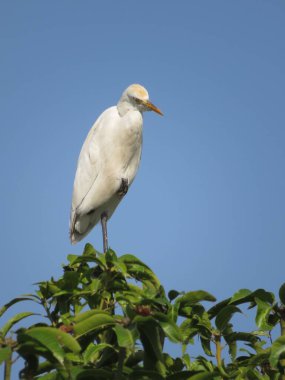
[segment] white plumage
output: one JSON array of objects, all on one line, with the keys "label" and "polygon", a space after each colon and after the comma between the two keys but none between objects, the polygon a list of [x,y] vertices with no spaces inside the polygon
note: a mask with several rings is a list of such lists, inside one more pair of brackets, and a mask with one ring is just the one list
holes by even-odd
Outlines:
[{"label": "white plumage", "polygon": [[[152,110],[162,115],[161,111],[150,102],[147,90],[137,83],[128,87],[123,93],[117,105],[109,108],[101,114],[90,130],[82,147],[78,161],[74,184],[70,222],[70,239],[73,244],[79,241],[104,217],[106,221],[110,218],[135,178],[140,162],[142,146],[142,140],[143,112]],[[105,232],[104,250],[107,249],[107,230]],[[104,240],[104,226],[102,220],[103,233]]]}]

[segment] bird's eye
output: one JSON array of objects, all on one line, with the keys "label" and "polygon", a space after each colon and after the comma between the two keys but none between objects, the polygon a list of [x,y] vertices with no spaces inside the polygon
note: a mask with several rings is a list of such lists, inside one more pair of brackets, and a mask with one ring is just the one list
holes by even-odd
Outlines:
[{"label": "bird's eye", "polygon": [[137,104],[141,104],[141,100],[139,98],[133,97],[133,99]]}]

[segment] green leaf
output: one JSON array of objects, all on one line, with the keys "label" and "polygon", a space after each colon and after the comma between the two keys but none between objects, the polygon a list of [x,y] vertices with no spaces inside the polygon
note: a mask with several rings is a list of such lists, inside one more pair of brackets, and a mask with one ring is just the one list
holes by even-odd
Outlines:
[{"label": "green leaf", "polygon": [[95,257],[97,253],[93,246],[89,243],[87,243],[84,248],[83,254],[81,255],[86,256],[86,255],[90,256],[88,255],[94,255]]},{"label": "green leaf", "polygon": [[190,355],[188,353],[184,353],[186,354],[183,354],[182,359],[187,369],[190,369],[191,367],[191,362]]},{"label": "green leaf", "polygon": [[128,380],[163,380],[165,379],[162,375],[155,371],[143,369],[135,369],[132,373],[128,375]]},{"label": "green leaf", "polygon": [[104,313],[96,313],[96,314],[83,320],[79,322],[74,325],[74,333],[76,338],[78,338],[81,336],[96,330],[106,328],[106,327],[115,325],[116,323],[115,319],[111,316]]},{"label": "green leaf", "polygon": [[76,264],[93,262],[99,265],[103,270],[106,269],[106,260],[101,255],[97,254],[96,256],[94,255],[88,255],[72,257],[75,255],[68,255],[68,259],[70,260],[70,266],[74,266]]},{"label": "green leaf", "polygon": [[73,320],[75,324],[76,324],[85,320],[96,315],[101,314],[107,315],[110,316],[109,312],[101,310],[97,310],[96,309],[92,310],[88,310],[77,315]]},{"label": "green leaf", "polygon": [[233,315],[237,312],[241,313],[241,311],[237,306],[233,305],[228,305],[222,309],[218,314],[215,321],[216,327],[221,331],[223,331],[227,326]]},{"label": "green leaf", "polygon": [[195,314],[195,320],[197,320],[196,327],[198,327],[199,331],[200,334],[208,337],[212,335],[212,331],[213,329],[207,313],[205,312],[203,312],[199,315]]},{"label": "green leaf", "polygon": [[80,354],[76,354],[72,352],[69,352],[65,353],[65,359],[69,360],[67,361],[72,361],[72,362],[77,364],[78,365],[83,363],[82,356]]},{"label": "green leaf", "polygon": [[266,302],[265,302],[258,298],[256,298],[255,301],[257,305],[256,324],[260,329],[266,330],[270,330],[274,327],[268,323],[268,317],[270,313],[272,310],[272,305],[271,305]]},{"label": "green leaf", "polygon": [[168,293],[168,297],[171,302],[173,300],[180,295],[181,293],[175,290],[170,290]]},{"label": "green leaf", "polygon": [[137,304],[141,301],[142,297],[139,293],[132,291],[121,291],[115,293],[115,297],[117,302],[122,302],[127,303],[133,305],[133,304]]},{"label": "green leaf", "polygon": [[[197,374],[197,372],[189,371],[180,371],[166,377],[166,380],[191,380],[196,377],[195,376],[202,375],[202,373]],[[211,378],[213,377],[208,378],[207,376],[205,379],[213,379]],[[204,379],[202,376],[201,379]],[[196,372],[196,375],[195,374]]]},{"label": "green leaf", "polygon": [[71,267],[77,264],[83,263],[96,262],[102,269],[106,269],[106,263],[105,254],[102,254],[95,250],[93,246],[91,244],[87,243],[85,246],[83,254],[81,256],[73,255],[69,255],[67,256],[69,261],[70,262],[69,267]]},{"label": "green leaf", "polygon": [[209,309],[208,312],[209,319],[211,319],[215,317],[226,305],[228,305],[230,298],[228,298],[218,303]]},{"label": "green leaf", "polygon": [[2,307],[1,306],[0,313],[0,317],[5,313],[8,308],[17,303],[23,301],[31,301],[35,302],[35,300],[31,298],[27,297],[18,297],[11,300],[11,301],[7,303]]},{"label": "green leaf", "polygon": [[279,291],[279,296],[280,300],[284,306],[285,304],[285,283],[283,283],[280,288]]},{"label": "green leaf", "polygon": [[199,334],[199,327],[196,326],[195,322],[192,321],[194,320],[185,319],[179,327],[181,332],[182,337],[182,341],[184,345],[186,345],[190,343],[194,343],[193,341],[193,337]]},{"label": "green leaf", "polygon": [[3,362],[7,360],[11,357],[12,353],[12,351],[10,347],[2,347],[4,348],[0,348],[0,366],[2,363]]},{"label": "green leaf", "polygon": [[116,325],[113,329],[114,330],[117,337],[118,345],[121,347],[130,348],[134,347],[135,342],[134,341],[133,336],[130,330],[120,325]]},{"label": "green leaf", "polygon": [[249,364],[255,366],[260,366],[264,364],[268,364],[269,358],[269,357],[271,350],[269,347],[262,352],[258,354],[251,356],[249,360],[248,361]]},{"label": "green leaf", "polygon": [[37,341],[43,346],[62,364],[64,361],[64,357],[65,353],[63,347],[73,352],[78,353],[81,351],[81,348],[77,341],[69,334],[62,331],[58,329],[50,327],[35,327],[29,330],[26,330],[23,336],[27,336]]},{"label": "green leaf", "polygon": [[188,379],[191,380],[189,379],[193,380],[207,380],[218,379],[221,377],[216,377],[218,376],[212,373],[206,372],[201,372],[203,373],[199,373],[193,376],[191,376],[191,378]]},{"label": "green leaf", "polygon": [[84,352],[83,355],[84,360],[85,364],[91,363],[95,363],[96,359],[97,361],[102,351],[107,348],[110,348],[114,350],[114,348],[112,345],[105,343],[100,343],[95,345],[94,343],[90,343]]},{"label": "green leaf", "polygon": [[250,297],[252,297],[254,301],[257,298],[265,302],[267,302],[271,304],[273,304],[275,300],[275,297],[273,293],[272,292],[268,292],[263,289],[258,289],[252,293]]},{"label": "green leaf", "polygon": [[283,359],[285,356],[285,336],[281,336],[275,341],[273,343],[271,347],[271,353],[269,359],[270,363],[272,366],[272,367],[276,368],[278,363],[281,358]]},{"label": "green leaf", "polygon": [[127,267],[123,262],[116,261],[116,262],[112,264],[114,264],[114,268],[119,272],[121,272],[125,277],[127,274]]},{"label": "green leaf", "polygon": [[[46,335],[48,334],[41,334],[41,336],[32,336],[33,334],[22,334],[21,337],[22,343],[27,343],[27,338],[29,338],[29,343],[31,340],[31,338],[41,345],[39,346],[45,348],[43,349],[45,350],[41,349],[41,353],[47,352],[57,360],[60,364],[64,364],[64,359],[65,353],[62,347],[53,337],[49,336]],[[28,351],[30,345],[25,344],[27,345],[24,345],[24,352]],[[39,347],[35,347],[38,352],[37,348]]]},{"label": "green leaf", "polygon": [[21,320],[32,315],[40,315],[32,312],[23,312],[18,314],[17,314],[8,320],[6,324],[0,329],[0,333],[2,333],[4,337],[6,335],[12,327],[15,324]]},{"label": "green leaf", "polygon": [[202,371],[203,374],[204,372],[204,371],[213,373],[212,372],[214,371],[215,367],[212,361],[210,361],[202,356],[198,355],[200,356],[197,356],[195,362],[191,363],[195,366],[193,368],[197,371]]},{"label": "green leaf", "polygon": [[127,254],[122,256],[118,259],[119,262],[123,262],[126,266],[128,274],[130,275],[139,281],[144,282],[146,281],[144,280],[150,280],[153,285],[155,285],[156,288],[160,286],[160,283],[158,279],[148,266],[133,255]]},{"label": "green leaf", "polygon": [[180,343],[182,340],[182,335],[180,330],[178,326],[166,315],[165,314],[156,312],[157,313],[153,313],[153,316],[157,321],[158,319],[159,323],[165,334],[169,339],[171,341],[175,343]]},{"label": "green leaf", "polygon": [[59,380],[58,374],[57,371],[53,371],[53,372],[46,374],[40,377],[41,380]]},{"label": "green leaf", "polygon": [[216,299],[214,296],[207,292],[202,290],[197,290],[199,291],[192,291],[188,292],[181,297],[180,296],[177,300],[176,298],[176,302],[180,302],[182,308],[183,307],[187,305],[191,305],[190,306],[197,303],[201,301],[209,301],[213,302],[217,300]]},{"label": "green leaf", "polygon": [[51,298],[54,294],[61,291],[61,290],[55,283],[53,279],[51,280],[53,281],[40,282],[36,284],[39,285],[40,291],[42,295],[41,299],[42,298],[46,298],[47,299]]},{"label": "green leaf", "polygon": [[124,262],[126,264],[136,264],[140,266],[144,266],[146,269],[150,270],[150,268],[144,263],[135,256],[130,254],[124,254],[126,255],[122,255],[119,259],[119,261]]},{"label": "green leaf", "polygon": [[243,341],[252,343],[256,342],[259,338],[255,335],[251,333],[243,332],[233,332],[229,334],[226,337],[227,342],[230,343],[236,341]]},{"label": "green leaf", "polygon": [[156,321],[153,317],[144,317],[138,316],[134,318],[133,323],[136,323],[139,331],[141,340],[147,357],[152,361],[154,366],[157,360],[162,361],[162,348],[159,331],[159,327]]},{"label": "green leaf", "polygon": [[267,302],[273,304],[275,298],[273,293],[265,291],[264,289],[258,289],[252,292],[248,289],[240,289],[239,291],[234,294],[229,303],[232,304],[238,305],[244,303],[253,302],[255,303],[256,298],[257,298],[265,302]]},{"label": "green leaf", "polygon": [[252,293],[253,292],[248,289],[241,289],[234,293],[234,294],[231,298],[229,304],[230,304],[234,303],[239,302],[241,303],[244,299],[248,299],[248,298]]},{"label": "green leaf", "polygon": [[86,369],[77,374],[76,379],[77,380],[95,380],[93,379],[100,380],[113,380],[114,378],[114,376],[112,372],[104,369]]},{"label": "green leaf", "polygon": [[70,291],[74,291],[77,287],[79,280],[80,273],[71,271],[67,271],[64,273],[63,280],[63,289]]},{"label": "green leaf", "polygon": [[206,355],[210,356],[214,356],[211,350],[211,343],[210,339],[207,339],[202,337],[200,338],[201,340],[201,344],[204,351]]},{"label": "green leaf", "polygon": [[116,264],[118,260],[116,253],[111,249],[108,249],[106,253],[105,254],[106,264],[107,262],[108,267],[110,267],[114,266],[115,262]]}]

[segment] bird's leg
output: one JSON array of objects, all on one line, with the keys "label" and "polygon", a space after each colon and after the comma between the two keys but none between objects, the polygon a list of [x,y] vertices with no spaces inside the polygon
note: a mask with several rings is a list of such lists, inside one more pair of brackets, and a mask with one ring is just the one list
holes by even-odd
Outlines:
[{"label": "bird's leg", "polygon": [[121,180],[121,184],[119,189],[117,193],[118,193],[118,195],[122,196],[126,195],[126,192],[127,194],[129,188],[128,179],[126,178],[122,178]]},{"label": "bird's leg", "polygon": [[104,253],[106,253],[108,249],[108,243],[107,226],[107,215],[104,211],[101,215],[102,234],[103,236],[103,249]]}]

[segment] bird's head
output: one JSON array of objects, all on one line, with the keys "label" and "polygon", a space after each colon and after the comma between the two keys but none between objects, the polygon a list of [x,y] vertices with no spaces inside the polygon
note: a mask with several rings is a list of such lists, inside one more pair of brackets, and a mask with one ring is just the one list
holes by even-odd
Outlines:
[{"label": "bird's head", "polygon": [[124,108],[128,107],[128,109],[135,109],[140,111],[141,112],[149,111],[153,111],[161,115],[163,115],[162,113],[154,104],[150,102],[148,92],[144,87],[138,84],[132,84],[124,91],[120,100],[117,106],[124,105],[123,109]]}]

